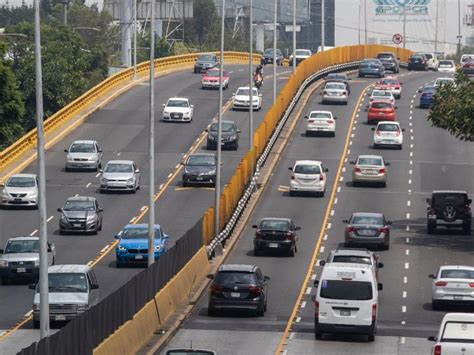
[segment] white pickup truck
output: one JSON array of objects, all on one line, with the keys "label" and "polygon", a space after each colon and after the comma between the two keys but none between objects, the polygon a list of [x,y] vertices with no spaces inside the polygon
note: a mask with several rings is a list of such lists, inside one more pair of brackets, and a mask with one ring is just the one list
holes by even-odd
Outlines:
[{"label": "white pickup truck", "polygon": [[474,355],[474,314],[470,313],[449,313],[444,316],[439,329],[437,337],[429,337],[428,340],[436,342],[432,349],[431,355]]}]

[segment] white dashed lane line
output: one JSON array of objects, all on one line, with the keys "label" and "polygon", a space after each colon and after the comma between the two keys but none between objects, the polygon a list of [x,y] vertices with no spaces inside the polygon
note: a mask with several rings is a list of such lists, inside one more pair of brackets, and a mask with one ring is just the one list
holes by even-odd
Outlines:
[{"label": "white dashed lane line", "polygon": [[86,186],[86,188],[89,188],[91,186],[91,182],[89,182]]},{"label": "white dashed lane line", "polygon": [[30,235],[30,236],[34,236],[38,231],[39,230],[34,230]]},{"label": "white dashed lane line", "polygon": [[95,177],[99,177],[101,173],[99,171],[95,176]]},{"label": "white dashed lane line", "polygon": [[47,222],[50,222],[54,217],[55,216],[50,216],[47,220]]}]

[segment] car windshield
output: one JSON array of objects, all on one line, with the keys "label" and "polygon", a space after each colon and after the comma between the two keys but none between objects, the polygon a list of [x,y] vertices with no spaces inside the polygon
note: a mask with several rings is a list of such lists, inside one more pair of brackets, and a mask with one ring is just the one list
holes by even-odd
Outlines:
[{"label": "car windshield", "polygon": [[445,61],[443,60],[439,62],[439,67],[452,67],[454,66],[453,62],[449,61]]},{"label": "car windshield", "polygon": [[167,104],[167,107],[189,107],[188,101],[184,100],[169,100]]},{"label": "car windshield", "polygon": [[334,83],[329,83],[325,85],[325,90],[329,89],[332,90],[345,90],[345,86],[344,84]]},{"label": "car windshield", "polygon": [[94,201],[85,201],[71,200],[67,200],[63,208],[63,210],[68,211],[95,211],[95,205]]},{"label": "car windshield", "polygon": [[[122,239],[147,239],[148,237],[148,227],[144,228],[133,228],[127,229],[127,228],[122,231],[121,236]],[[161,231],[160,229],[156,228],[155,229],[155,237],[160,237],[162,236]]]},{"label": "car windshield", "polygon": [[211,61],[211,62],[215,61],[215,57],[212,55],[199,55],[197,59],[199,61]]},{"label": "car windshield", "polygon": [[[240,96],[250,96],[250,90],[247,88],[241,88],[237,90],[236,95]],[[258,92],[257,89],[253,88],[252,92],[252,96],[254,97],[258,96]]]},{"label": "car windshield", "polygon": [[107,164],[107,165],[104,170],[104,172],[119,173],[129,173],[133,172],[133,166],[130,164],[118,164],[113,163],[115,164]]},{"label": "car windshield", "polygon": [[398,85],[398,81],[394,79],[385,79],[380,81],[380,84],[385,85]]},{"label": "car windshield", "polygon": [[440,277],[443,278],[447,278],[466,279],[474,279],[474,272],[473,270],[453,269],[446,269],[441,271],[441,273]]},{"label": "car windshield", "polygon": [[262,220],[259,225],[259,229],[266,230],[285,230],[283,231],[289,230],[289,222],[284,220]]},{"label": "car windshield", "polygon": [[329,119],[331,118],[331,113],[327,112],[313,112],[310,114],[310,118],[314,118]]},{"label": "car windshield", "polygon": [[368,157],[364,158],[359,158],[357,165],[371,165],[382,166],[382,159],[380,158],[373,158]]},{"label": "car windshield", "polygon": [[[222,126],[222,132],[235,132],[236,130],[235,124],[234,123],[226,122],[222,122],[221,128]],[[217,132],[218,130],[218,125],[217,123],[213,123],[212,125],[211,123],[210,131]]]},{"label": "car windshield", "polygon": [[383,225],[383,217],[381,216],[370,216],[358,215],[354,215],[349,223],[353,224],[357,224],[376,225]]},{"label": "car windshield", "polygon": [[246,272],[228,271],[221,271],[217,273],[214,282],[216,284],[256,284],[255,277],[253,273]]},{"label": "car windshield", "polygon": [[445,342],[471,343],[474,343],[474,323],[470,322],[454,321],[448,321],[444,326],[440,341]]},{"label": "car windshield", "polygon": [[95,153],[95,148],[94,144],[88,143],[76,143],[72,144],[69,150],[70,153]]},{"label": "car windshield", "polygon": [[371,108],[382,109],[387,109],[392,108],[392,106],[390,102],[374,102],[371,104]]},{"label": "car windshield", "polygon": [[294,169],[294,173],[303,174],[321,174],[321,170],[319,165],[309,164],[298,164]]},{"label": "car windshield", "polygon": [[[265,49],[264,55],[272,55],[273,53],[273,49],[267,49],[266,51]],[[281,53],[279,49],[276,50],[276,55],[279,55]]]},{"label": "car windshield", "polygon": [[448,205],[454,206],[457,207],[464,207],[466,204],[467,196],[464,194],[442,193],[438,193],[434,195],[432,200],[434,208],[435,207],[444,207]]},{"label": "car windshield", "polygon": [[302,55],[306,56],[307,55],[311,55],[311,52],[307,50],[296,50],[296,55]]},{"label": "car windshield", "polygon": [[8,241],[4,252],[5,254],[24,253],[39,253],[39,240],[11,240],[9,241]]},{"label": "car windshield", "polygon": [[86,293],[88,289],[86,275],[82,273],[48,273],[49,285],[49,292],[82,292]]},{"label": "car windshield", "polygon": [[[207,77],[219,77],[219,71],[217,70],[209,70],[211,71],[207,71],[205,75]],[[224,71],[223,73],[223,77],[229,76],[228,75],[228,73]]]},{"label": "car windshield", "polygon": [[28,187],[35,187],[36,183],[35,178],[31,177],[20,177],[16,176],[18,177],[10,177],[6,185],[8,187],[21,187],[19,188]]},{"label": "car windshield", "polygon": [[192,155],[188,158],[187,165],[190,166],[213,166],[216,164],[214,156],[196,155]]},{"label": "car windshield", "polygon": [[435,85],[439,85],[437,86],[448,84],[448,85],[450,84],[454,84],[454,80],[449,78],[444,78],[440,79],[440,78],[435,81]]},{"label": "car windshield", "polygon": [[377,58],[380,59],[385,59],[383,60],[389,59],[393,59],[393,54],[389,53],[381,53],[377,55]]},{"label": "car windshield", "polygon": [[436,88],[434,87],[426,87],[423,89],[423,93],[434,94],[436,92]]},{"label": "car windshield", "polygon": [[333,258],[332,262],[352,263],[362,264],[371,265],[371,258],[369,257],[360,256],[346,255],[338,255]]},{"label": "car windshield", "polygon": [[425,53],[424,56],[429,60],[433,58],[433,55],[428,53]]},{"label": "car windshield", "polygon": [[370,282],[354,281],[330,280],[322,280],[321,285],[320,297],[322,298],[344,300],[372,300],[372,285]]},{"label": "car windshield", "polygon": [[331,73],[327,75],[327,80],[347,80],[347,76],[343,75],[344,74]]},{"label": "car windshield", "polygon": [[378,131],[383,131],[396,132],[400,130],[398,125],[394,124],[387,124],[383,123],[385,124],[379,124],[377,128]]}]

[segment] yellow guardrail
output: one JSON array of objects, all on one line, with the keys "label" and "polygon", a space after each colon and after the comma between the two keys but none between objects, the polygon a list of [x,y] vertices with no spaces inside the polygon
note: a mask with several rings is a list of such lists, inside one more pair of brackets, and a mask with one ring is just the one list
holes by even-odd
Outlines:
[{"label": "yellow guardrail", "polygon": [[[325,68],[336,65],[375,57],[378,53],[387,51],[396,53],[402,62],[406,62],[413,51],[381,45],[358,45],[352,46],[339,47],[316,54],[299,64],[294,73],[292,73],[279,94],[274,105],[268,110],[262,122],[253,134],[253,149],[248,151],[243,158],[220,196],[220,230],[222,230],[229,220],[246,186],[250,182],[257,159],[262,153],[278,122],[304,80],[314,73]],[[203,241],[207,246],[216,235],[214,228],[214,208],[210,206],[203,216]]]},{"label": "yellow guardrail", "polygon": [[[89,90],[69,104],[45,120],[44,125],[45,138],[47,139],[56,132],[68,122],[77,114],[94,104],[97,100],[104,97],[113,90],[128,82],[133,81],[133,68],[129,68],[111,76]],[[0,171],[4,170],[7,166],[15,162],[27,152],[36,145],[36,137],[37,133],[35,128],[30,131],[14,143],[0,152]],[[193,64],[200,53],[193,53],[157,59],[155,61],[155,72],[158,76],[161,72],[180,68],[184,68]],[[242,52],[234,52],[230,51],[224,53],[224,63],[243,64],[248,63],[249,54]],[[143,77],[149,74],[149,62],[144,62],[137,65],[137,73],[139,77]],[[259,63],[261,56],[255,53],[254,58],[254,63]]]}]

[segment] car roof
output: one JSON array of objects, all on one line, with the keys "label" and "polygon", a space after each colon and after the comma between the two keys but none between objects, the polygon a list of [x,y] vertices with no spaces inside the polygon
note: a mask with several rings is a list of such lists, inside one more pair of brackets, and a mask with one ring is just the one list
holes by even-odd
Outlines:
[{"label": "car roof", "polygon": [[132,164],[135,162],[131,160],[110,160],[106,163],[109,164]]},{"label": "car roof", "polygon": [[383,217],[383,215],[382,213],[366,212],[355,212],[351,215],[354,216],[362,216],[379,217]]},{"label": "car roof", "polygon": [[247,272],[252,273],[256,271],[258,267],[259,266],[254,265],[244,264],[224,264],[219,267],[218,272],[224,271],[226,271]]},{"label": "car roof", "polygon": [[212,153],[192,153],[194,154],[190,154],[189,157],[194,156],[205,156],[214,157],[215,159],[216,155]]},{"label": "car roof", "polygon": [[380,52],[376,55],[381,55],[382,54],[386,55],[387,54],[394,55],[395,57],[395,53],[391,52]]},{"label": "car roof", "polygon": [[77,264],[66,264],[64,265],[57,265],[49,266],[48,269],[48,273],[83,273],[91,271],[92,269],[91,267],[87,265]]},{"label": "car roof", "polygon": [[17,177],[24,177],[35,178],[38,176],[35,174],[27,174],[24,173],[20,174],[15,174],[10,176],[10,178]]},{"label": "car roof", "polygon": [[358,159],[363,158],[379,158],[383,160],[383,157],[379,155],[360,155],[359,154]]},{"label": "car roof", "polygon": [[[241,89],[244,90],[244,89],[247,90],[249,89],[249,86],[241,86],[243,87],[238,87],[236,91],[241,90]],[[257,90],[257,88],[256,87],[252,87],[252,88]]]},{"label": "car roof", "polygon": [[265,218],[261,218],[260,222],[261,222],[265,220],[266,221],[270,220],[279,221],[285,221],[291,223],[292,220],[289,218],[272,217],[263,217]]},{"label": "car roof", "polygon": [[321,165],[322,163],[321,161],[311,160],[297,160],[294,165],[311,165],[309,164],[316,165]]},{"label": "car roof", "polygon": [[397,121],[379,121],[378,123],[377,121],[377,126],[381,125],[382,124],[389,124],[396,125],[400,126],[400,123]]},{"label": "car roof", "polygon": [[446,270],[448,269],[453,270],[451,269],[460,270],[467,270],[474,271],[474,267],[473,266],[457,265],[444,265],[440,267],[440,270]]},{"label": "car roof", "polygon": [[444,315],[442,322],[455,321],[466,321],[473,322],[474,320],[474,314],[472,313],[448,313]]},{"label": "car roof", "polygon": [[189,101],[189,99],[188,98],[180,97],[172,97],[167,100],[169,101],[175,100],[178,101]]},{"label": "car roof", "polygon": [[76,140],[72,142],[71,145],[74,144],[93,144],[97,142],[94,140]]},{"label": "car roof", "polygon": [[310,111],[310,115],[314,113],[325,113],[332,114],[332,111],[316,110],[312,110],[314,111]]},{"label": "car roof", "polygon": [[465,191],[457,190],[435,190],[431,193],[434,194],[439,194],[443,193],[443,194],[447,193],[458,194],[469,194]]},{"label": "car roof", "polygon": [[[128,224],[122,229],[139,229],[148,228],[148,224],[144,223],[139,223],[141,224]],[[161,228],[159,224],[154,224],[156,230]]]},{"label": "car roof", "polygon": [[8,239],[9,240],[39,240],[39,237],[31,236],[15,236]]},{"label": "car roof", "polygon": [[344,255],[363,256],[370,256],[374,254],[374,253],[366,249],[360,248],[339,248],[331,252],[335,255]]},{"label": "car roof", "polygon": [[74,196],[67,198],[66,202],[67,201],[96,201],[96,199],[95,197],[85,196]]},{"label": "car roof", "polygon": [[[325,264],[322,272],[321,279],[339,279],[352,276],[348,274],[352,274],[355,276],[354,280],[375,280],[375,276],[373,272],[373,265],[368,264],[352,263],[334,263],[330,262],[330,263]],[[339,275],[337,274],[342,273]]]}]

